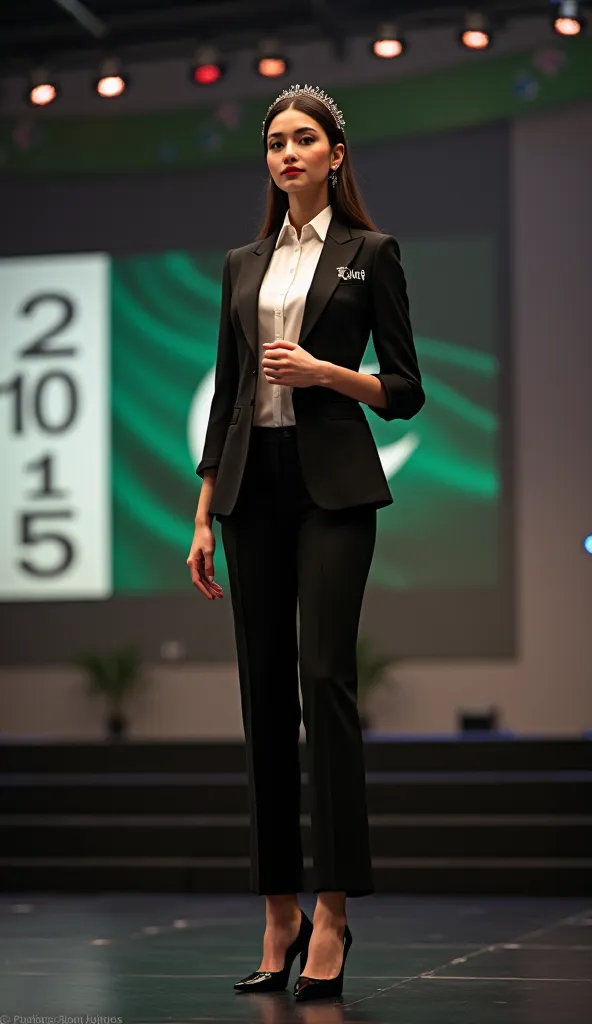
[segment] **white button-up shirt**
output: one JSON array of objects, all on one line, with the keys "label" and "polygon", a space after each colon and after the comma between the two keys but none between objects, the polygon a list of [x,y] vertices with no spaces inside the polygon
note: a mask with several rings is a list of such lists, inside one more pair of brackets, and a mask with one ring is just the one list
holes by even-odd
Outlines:
[{"label": "white button-up shirt", "polygon": [[292,387],[267,382],[261,363],[264,355],[263,343],[281,339],[298,343],[306,299],[323,246],[332,216],[333,208],[329,205],[308,223],[303,226],[299,240],[287,212],[276,242],[275,249],[260,288],[258,305],[259,373],[255,398],[253,425],[273,427],[293,425],[295,421],[292,400]]}]

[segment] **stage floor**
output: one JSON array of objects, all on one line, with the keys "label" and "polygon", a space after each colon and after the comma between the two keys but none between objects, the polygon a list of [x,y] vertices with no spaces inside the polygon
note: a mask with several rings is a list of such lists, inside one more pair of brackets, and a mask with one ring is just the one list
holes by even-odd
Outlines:
[{"label": "stage floor", "polygon": [[[55,1024],[68,1024],[59,1017],[80,1017],[80,1024],[92,1024],[91,1017],[105,1018],[97,1024],[148,1024],[152,1022],[200,1022],[254,1024],[357,1024],[457,1024],[590,1024],[592,999],[592,899],[375,896],[348,902],[348,913],[354,941],[348,960],[344,994],[339,1003],[328,1001],[299,1006],[290,994],[298,969],[294,964],[289,990],[278,995],[238,996],[232,991],[234,981],[259,966],[264,900],[253,896],[187,896],[172,894],[67,896],[32,893],[0,896],[0,1023],[12,1024],[17,1016],[55,1017]],[[313,898],[304,896],[302,906],[311,913]]]}]

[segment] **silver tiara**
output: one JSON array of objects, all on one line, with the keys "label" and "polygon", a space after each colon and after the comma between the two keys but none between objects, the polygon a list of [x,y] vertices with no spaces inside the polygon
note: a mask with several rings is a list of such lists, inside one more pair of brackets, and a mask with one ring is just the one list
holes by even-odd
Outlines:
[{"label": "silver tiara", "polygon": [[304,94],[310,95],[321,101],[331,112],[339,128],[343,131],[345,124],[345,120],[343,116],[342,111],[338,109],[334,100],[323,90],[316,86],[304,85],[302,88],[298,83],[283,91],[269,106],[262,124],[262,138],[265,138],[265,125],[269,113],[279,100],[289,97],[294,97]]}]

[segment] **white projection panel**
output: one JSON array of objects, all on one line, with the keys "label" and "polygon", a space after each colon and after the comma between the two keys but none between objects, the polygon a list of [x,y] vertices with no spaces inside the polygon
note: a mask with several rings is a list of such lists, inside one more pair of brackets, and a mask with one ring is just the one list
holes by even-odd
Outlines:
[{"label": "white projection panel", "polygon": [[110,336],[109,257],[100,253],[69,256],[24,257],[0,260],[0,464],[2,497],[0,501],[0,599],[5,601],[103,599],[112,593],[110,442]]}]

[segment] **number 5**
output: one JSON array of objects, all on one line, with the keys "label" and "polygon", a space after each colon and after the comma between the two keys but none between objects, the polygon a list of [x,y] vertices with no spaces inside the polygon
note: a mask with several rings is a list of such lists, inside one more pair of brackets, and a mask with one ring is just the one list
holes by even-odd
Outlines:
[{"label": "number 5", "polygon": [[71,565],[74,555],[73,545],[69,538],[60,533],[48,530],[35,530],[35,521],[41,519],[72,518],[72,512],[65,510],[63,511],[56,511],[23,513],[21,517],[21,529],[20,544],[30,545],[51,541],[62,547],[63,557],[59,564],[52,567],[43,569],[24,559],[19,560],[19,567],[30,575],[40,577],[53,577],[62,573]]}]

